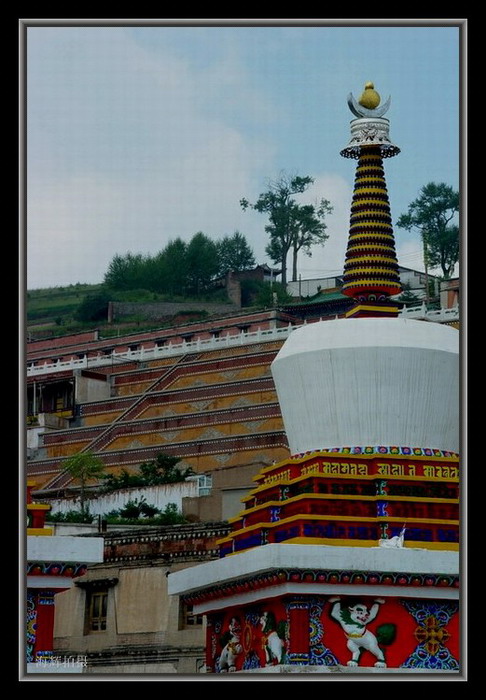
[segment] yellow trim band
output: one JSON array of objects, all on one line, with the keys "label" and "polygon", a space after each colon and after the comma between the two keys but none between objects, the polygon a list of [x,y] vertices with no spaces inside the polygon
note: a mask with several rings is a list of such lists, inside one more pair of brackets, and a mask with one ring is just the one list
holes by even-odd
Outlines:
[{"label": "yellow trim band", "polygon": [[348,252],[352,252],[361,250],[366,251],[369,249],[371,250],[384,251],[390,251],[390,246],[383,242],[371,243],[360,243],[359,241],[352,245],[348,245]]},{"label": "yellow trim band", "polygon": [[386,188],[380,187],[356,187],[354,190],[354,196],[366,195],[367,194],[373,195],[377,194],[387,195],[388,193]]},{"label": "yellow trim band", "polygon": [[365,287],[376,287],[377,285],[381,286],[391,287],[395,289],[401,290],[401,285],[392,281],[377,279],[379,280],[350,281],[346,282],[343,286],[342,290],[352,287],[356,288]]},{"label": "yellow trim band", "polygon": [[279,469],[283,466],[289,466],[293,464],[299,464],[317,458],[328,459],[334,457],[355,460],[373,460],[378,458],[382,460],[407,460],[434,461],[459,462],[459,456],[426,455],[408,454],[399,453],[395,454],[377,452],[354,453],[345,453],[338,451],[330,451],[314,450],[300,457],[286,458],[277,463],[266,466],[261,469],[260,473],[252,478],[256,480],[260,478],[260,474],[270,473]]},{"label": "yellow trim band", "polygon": [[301,521],[307,521],[309,520],[318,521],[349,522],[349,523],[358,522],[373,524],[384,522],[391,522],[411,524],[438,525],[459,525],[459,520],[434,519],[422,518],[411,518],[379,516],[348,516],[326,515],[298,514],[299,515],[290,516],[281,520],[273,522],[269,522],[263,521],[238,530],[233,531],[230,535],[217,542],[232,541],[237,536],[244,535],[256,530],[269,529]]},{"label": "yellow trim band", "polygon": [[[396,263],[396,258],[389,256],[384,256],[377,254],[375,255],[370,253],[364,256],[357,257],[353,257],[348,259],[347,264],[364,262],[371,263],[377,262],[390,263]],[[357,246],[358,249],[361,249],[361,246]],[[364,270],[369,269],[367,268],[363,268]],[[394,251],[389,251],[394,253]],[[348,251],[350,250],[348,247]]]},{"label": "yellow trim band", "polygon": [[27,528],[27,535],[30,536],[52,536],[53,534],[53,529],[51,528]]},{"label": "yellow trim band", "polygon": [[[453,498],[449,499],[445,498],[423,497],[392,495],[385,494],[368,496],[369,495],[349,494],[333,494],[307,493],[305,494],[299,494],[285,500],[272,500],[243,510],[240,515],[228,519],[228,522],[236,522],[246,515],[269,506],[281,507],[285,504],[292,503],[302,499],[319,500],[354,500],[372,502],[380,501],[395,502],[410,502],[438,504],[459,504],[459,498]],[[305,479],[315,475],[304,475],[303,477],[299,477],[296,481]],[[247,497],[241,500],[251,500],[251,498]]]},{"label": "yellow trim band", "polygon": [[[352,202],[351,207],[351,214],[354,215],[354,208],[358,206],[376,204],[380,206],[384,211],[383,213],[389,214],[390,209],[389,208],[389,204],[388,200],[380,199],[375,199],[371,198],[362,199],[358,200]],[[371,213],[376,213],[375,211]]]}]

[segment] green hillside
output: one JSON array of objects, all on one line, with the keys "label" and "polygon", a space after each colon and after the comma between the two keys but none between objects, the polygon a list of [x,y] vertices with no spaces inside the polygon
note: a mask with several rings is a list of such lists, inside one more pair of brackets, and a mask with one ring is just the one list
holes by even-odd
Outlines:
[{"label": "green hillside", "polygon": [[39,338],[75,332],[88,326],[84,323],[80,323],[75,320],[75,313],[82,301],[90,294],[95,294],[101,290],[102,285],[91,285],[78,283],[78,284],[61,287],[28,290],[25,295],[25,320],[29,337]]},{"label": "green hillside", "polygon": [[65,318],[73,314],[85,297],[89,294],[93,294],[101,290],[102,285],[95,285],[77,284],[66,287],[60,287],[32,290],[28,291],[26,295],[26,310],[27,320],[29,324],[37,322],[55,322],[56,318]]},{"label": "green hillside", "polygon": [[[80,321],[77,317],[77,312],[81,304],[89,297],[107,293],[103,284],[91,285],[79,283],[75,285],[32,290],[28,290],[25,297],[25,320],[28,340],[44,338],[74,333],[93,328],[101,329],[103,337],[118,335],[120,330],[127,333],[168,325],[136,317],[124,317],[123,322],[108,324],[106,316],[94,321]],[[129,290],[108,293],[111,301],[139,302],[170,301],[187,303],[191,299],[154,293],[147,290]],[[197,301],[227,301],[220,289],[210,294],[193,299]],[[205,317],[205,311],[185,312],[192,319]],[[184,312],[178,314],[183,316]]]}]

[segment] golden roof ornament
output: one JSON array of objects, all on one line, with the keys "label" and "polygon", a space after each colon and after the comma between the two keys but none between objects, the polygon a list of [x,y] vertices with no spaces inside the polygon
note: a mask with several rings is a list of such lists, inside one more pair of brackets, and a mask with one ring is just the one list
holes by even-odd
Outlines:
[{"label": "golden roof ornament", "polygon": [[388,111],[391,101],[390,96],[383,105],[379,107],[381,100],[379,93],[374,88],[374,82],[367,82],[358,102],[351,93],[348,96],[348,105],[353,114],[359,118],[364,118],[368,117],[372,118],[376,117],[380,118]]},{"label": "golden roof ornament", "polygon": [[380,103],[381,99],[379,93],[374,89],[374,85],[372,82],[368,82],[365,84],[365,88],[358,102],[363,107],[370,109],[375,109]]},{"label": "golden roof ornament", "polygon": [[380,95],[375,89],[373,82],[367,82],[358,102],[350,92],[347,99],[349,108],[356,118],[351,121],[351,139],[347,147],[340,152],[342,156],[350,158],[358,158],[363,147],[380,146],[381,157],[391,157],[399,153],[400,149],[389,140],[389,120],[383,117],[390,107],[391,100],[390,96],[382,105]]}]

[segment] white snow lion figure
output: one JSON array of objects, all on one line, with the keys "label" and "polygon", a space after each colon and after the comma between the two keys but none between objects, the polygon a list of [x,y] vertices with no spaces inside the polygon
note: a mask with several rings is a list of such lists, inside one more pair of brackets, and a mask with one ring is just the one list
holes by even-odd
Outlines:
[{"label": "white snow lion figure", "polygon": [[220,672],[236,672],[236,661],[237,657],[243,650],[242,644],[240,643],[241,627],[240,621],[238,617],[232,617],[230,621],[228,631],[225,635],[230,638],[226,643],[222,651],[219,661]]},{"label": "white snow lion figure", "polygon": [[347,638],[347,646],[352,654],[352,658],[347,663],[348,666],[358,666],[359,657],[363,649],[370,651],[378,660],[373,666],[380,668],[386,667],[385,659],[383,652],[378,645],[378,641],[373,633],[366,628],[367,624],[374,620],[378,613],[380,604],[386,602],[380,598],[375,599],[370,609],[363,603],[357,603],[353,605],[341,606],[340,597],[337,596],[329,598],[329,602],[334,605],[331,610],[331,617],[340,624]]}]

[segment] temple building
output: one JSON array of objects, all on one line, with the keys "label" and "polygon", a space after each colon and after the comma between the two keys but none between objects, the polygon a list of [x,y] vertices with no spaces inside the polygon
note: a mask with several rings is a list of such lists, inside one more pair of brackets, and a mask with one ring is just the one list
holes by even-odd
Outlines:
[{"label": "temple building", "polygon": [[340,155],[357,161],[342,293],[353,300],[344,317],[308,324],[292,331],[270,364],[291,456],[264,467],[254,478],[255,486],[243,499],[241,512],[230,520],[232,530],[219,541],[219,560],[169,574],[168,592],[177,596],[198,615],[207,615],[206,673],[460,673],[459,602],[459,336],[457,328],[403,317],[392,298],[401,290],[383,162],[400,152],[390,139],[387,113],[390,97],[383,105],[372,83],[367,83],[359,101],[349,94],[348,104],[355,118],[351,122],[351,139]]},{"label": "temple building", "polygon": [[89,565],[103,562],[103,538],[91,537],[54,536],[52,528],[46,525],[46,518],[52,506],[37,502],[32,497],[32,482],[28,482],[27,486],[26,589],[25,611],[26,635],[26,668],[28,674],[47,673],[83,673],[86,666],[86,656],[62,656],[54,655],[54,627],[57,595],[72,588],[76,578],[84,575]]}]

